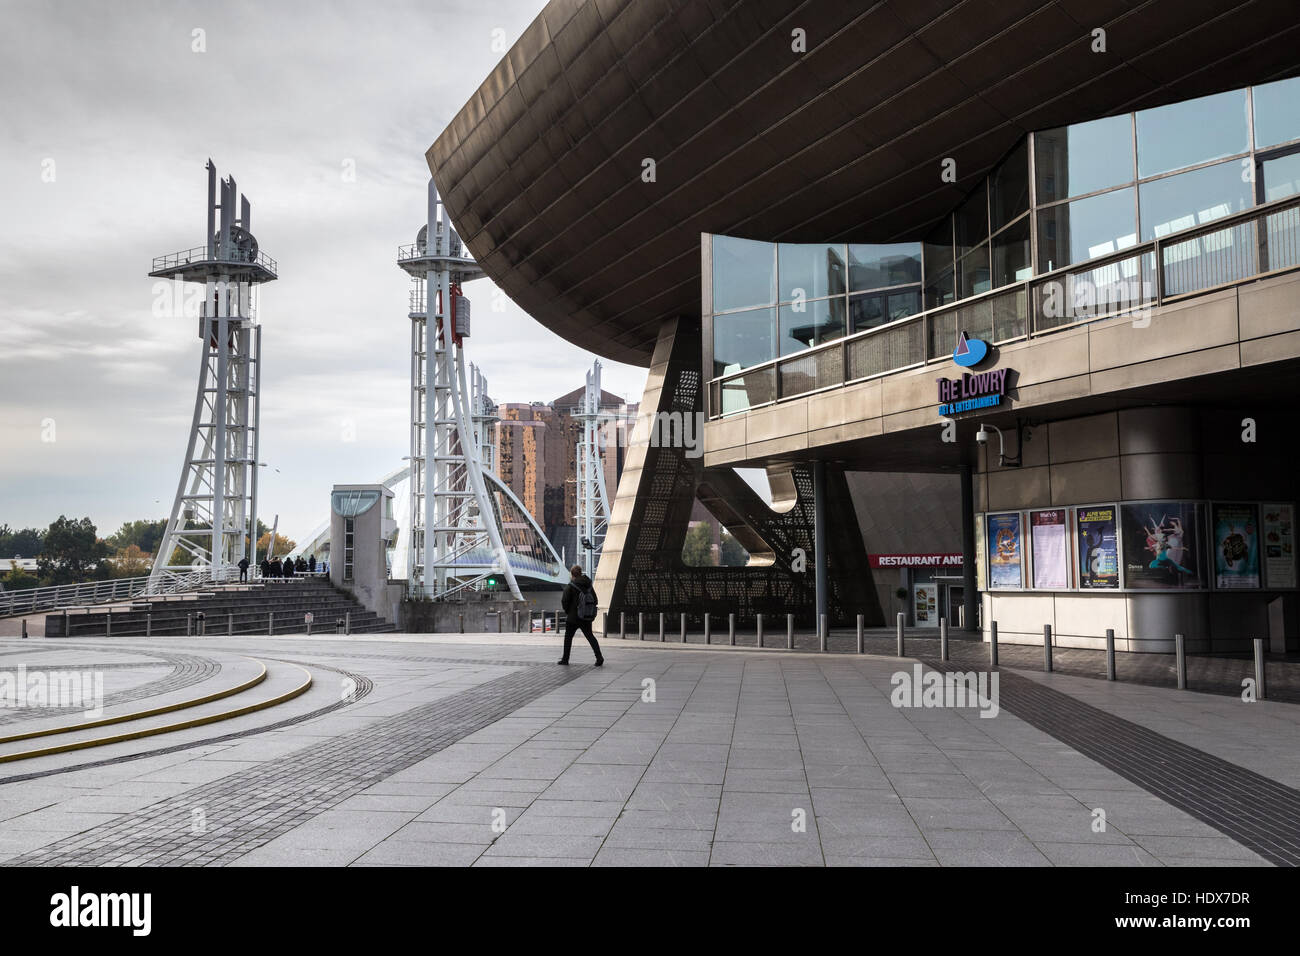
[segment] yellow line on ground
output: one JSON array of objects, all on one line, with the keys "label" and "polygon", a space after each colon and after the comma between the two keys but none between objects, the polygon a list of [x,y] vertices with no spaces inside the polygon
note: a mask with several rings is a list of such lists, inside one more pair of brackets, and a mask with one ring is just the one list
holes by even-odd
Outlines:
[{"label": "yellow line on ground", "polygon": [[94,728],[154,716],[208,703],[240,693],[261,683],[266,678],[267,670],[265,663],[255,659],[245,658],[259,665],[260,671],[256,676],[238,685],[197,698],[177,702],[142,711],[52,728],[13,735],[0,737],[0,745],[38,737]]},{"label": "yellow line on ground", "polygon": [[230,711],[214,714],[160,727],[134,731],[113,736],[52,746],[44,749],[4,755],[0,755],[0,763],[49,755],[111,744],[201,726],[263,710],[291,700],[306,692],[313,685],[310,672],[296,664],[289,664],[304,672],[306,679],[302,684],[276,697]]}]

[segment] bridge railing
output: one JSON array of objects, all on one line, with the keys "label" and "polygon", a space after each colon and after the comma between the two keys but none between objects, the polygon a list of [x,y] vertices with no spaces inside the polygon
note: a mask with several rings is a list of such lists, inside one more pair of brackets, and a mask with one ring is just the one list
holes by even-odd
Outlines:
[{"label": "bridge railing", "polygon": [[81,606],[127,600],[147,595],[163,595],[183,592],[215,584],[237,582],[240,574],[237,567],[227,567],[215,572],[208,568],[196,569],[190,568],[164,569],[151,589],[149,576],[123,578],[11,591],[0,592],[0,617],[45,611],[71,606]]}]

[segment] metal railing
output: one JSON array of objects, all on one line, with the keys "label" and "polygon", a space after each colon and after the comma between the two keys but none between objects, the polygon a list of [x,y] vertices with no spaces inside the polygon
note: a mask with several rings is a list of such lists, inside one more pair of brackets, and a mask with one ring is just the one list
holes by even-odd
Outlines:
[{"label": "metal railing", "polygon": [[1130,247],[847,336],[818,347],[768,361],[710,381],[710,417],[717,418],[950,358],[960,331],[994,344],[1003,344],[1102,319],[1144,311],[1174,301],[1300,267],[1300,197],[1289,197]]},{"label": "metal railing", "polygon": [[[127,600],[148,595],[165,595],[189,591],[215,584],[239,582],[239,571],[237,567],[227,567],[215,573],[209,568],[166,570],[161,573],[161,579],[156,587],[149,589],[149,576],[127,578],[0,592],[0,617],[45,611],[66,607],[108,603]],[[254,570],[250,567],[249,578],[253,578]]]},{"label": "metal railing", "polygon": [[209,256],[207,244],[154,258],[152,271],[156,272],[191,264],[209,261],[239,263],[259,266],[274,275],[278,274],[276,261],[259,250],[255,255],[232,247],[215,249],[215,258]]}]

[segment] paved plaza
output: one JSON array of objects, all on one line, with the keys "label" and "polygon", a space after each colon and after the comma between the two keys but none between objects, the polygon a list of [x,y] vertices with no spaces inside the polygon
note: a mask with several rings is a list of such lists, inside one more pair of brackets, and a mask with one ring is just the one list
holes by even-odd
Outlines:
[{"label": "paved plaza", "polygon": [[[152,716],[57,734],[48,732],[84,720],[82,707],[0,709],[0,862],[6,865],[639,866],[769,865],[984,866],[1270,866],[1300,862],[1300,709],[1292,704],[1100,680],[1003,664],[992,706],[925,706],[919,690],[897,707],[894,678],[975,665],[934,661],[916,644],[921,659],[607,640],[607,666],[593,668],[585,644],[575,648],[572,667],[558,667],[554,635],[375,635],[367,636],[42,640],[0,639],[0,672],[93,671],[103,676],[103,720],[157,710]],[[24,757],[60,742],[81,747]]]}]

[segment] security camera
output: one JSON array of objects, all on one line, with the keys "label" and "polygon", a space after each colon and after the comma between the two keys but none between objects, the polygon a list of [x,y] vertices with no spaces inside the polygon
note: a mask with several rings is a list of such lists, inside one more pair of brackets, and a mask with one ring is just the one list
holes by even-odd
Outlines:
[{"label": "security camera", "polygon": [[981,426],[975,437],[977,442],[982,445],[987,443],[989,439],[989,432],[986,426],[982,425]]}]

